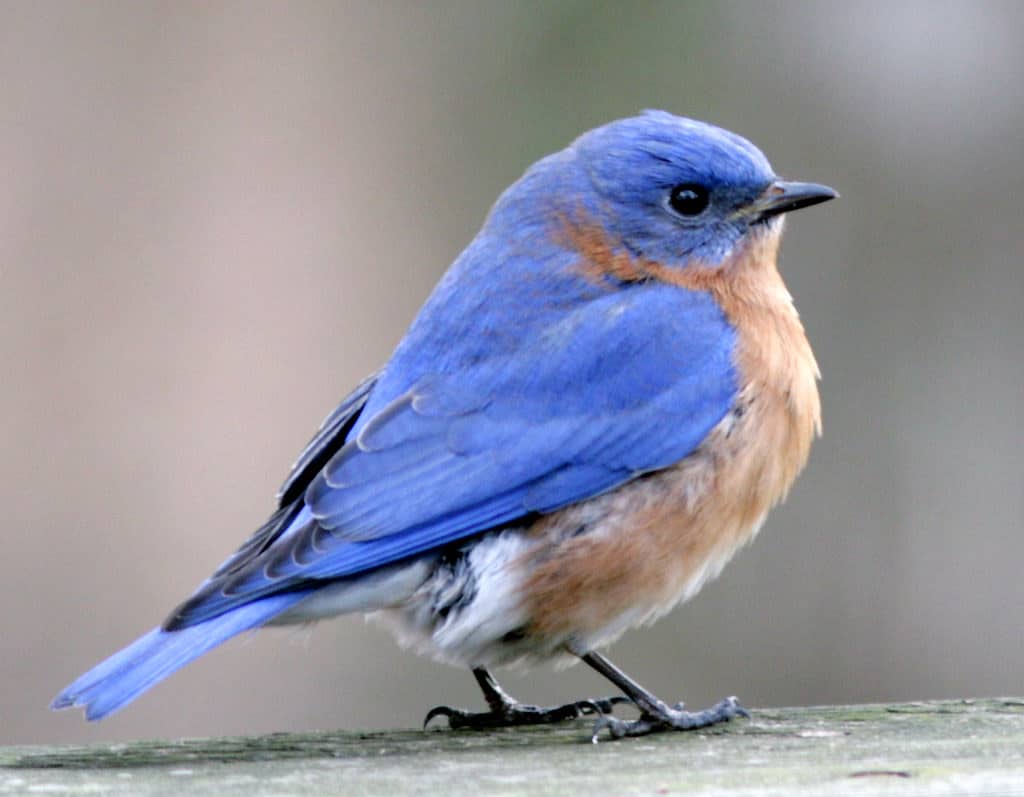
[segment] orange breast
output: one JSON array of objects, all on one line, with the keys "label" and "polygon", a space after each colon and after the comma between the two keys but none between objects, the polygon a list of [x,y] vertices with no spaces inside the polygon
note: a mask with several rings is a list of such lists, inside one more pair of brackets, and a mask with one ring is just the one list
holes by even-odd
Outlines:
[{"label": "orange breast", "polygon": [[[736,363],[742,382],[735,406],[692,454],[674,467],[638,479],[615,492],[542,518],[529,530],[541,543],[528,558],[523,598],[531,620],[530,631],[547,637],[562,637],[577,650],[606,643],[629,627],[652,619],[694,594],[707,579],[715,576],[738,548],[754,536],[769,509],[783,498],[806,461],[813,438],[820,432],[820,403],[817,388],[818,368],[795,309],[776,267],[781,224],[756,229],[728,262],[714,269],[694,267],[681,271],[635,259],[626,264],[618,252],[613,263],[587,263],[585,274],[630,273],[712,293],[738,332]],[[564,532],[587,522],[589,533],[573,536]],[[612,248],[589,241],[590,252],[610,253]]]}]

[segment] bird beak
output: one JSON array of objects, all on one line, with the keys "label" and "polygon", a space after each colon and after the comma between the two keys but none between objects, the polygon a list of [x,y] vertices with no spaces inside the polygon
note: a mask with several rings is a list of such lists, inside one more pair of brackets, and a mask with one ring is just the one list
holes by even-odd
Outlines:
[{"label": "bird beak", "polygon": [[750,218],[753,223],[762,222],[774,216],[814,205],[837,198],[839,194],[832,188],[819,184],[776,180],[761,195],[737,214]]}]

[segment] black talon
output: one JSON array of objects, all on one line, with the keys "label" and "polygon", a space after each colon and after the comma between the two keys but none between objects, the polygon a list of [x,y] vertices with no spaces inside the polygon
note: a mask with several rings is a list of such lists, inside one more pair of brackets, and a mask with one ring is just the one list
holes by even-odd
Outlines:
[{"label": "black talon", "polygon": [[[697,730],[740,717],[749,718],[751,714],[732,696],[707,709],[696,712],[685,711],[682,701],[670,706],[660,700],[616,667],[599,653],[591,652],[580,656],[584,661],[619,687],[626,694],[599,699],[585,699],[559,706],[544,707],[520,703],[504,692],[490,673],[482,667],[472,670],[490,708],[486,712],[471,712],[443,705],[429,709],[423,723],[424,730],[435,717],[445,716],[451,729],[488,729],[535,724],[547,724],[576,719],[585,716],[597,716],[591,732],[591,741],[597,744],[602,731],[607,730],[612,740],[670,731]],[[641,712],[636,720],[625,720],[613,716],[615,705],[631,704]]]},{"label": "black talon", "polygon": [[663,711],[656,714],[644,714],[636,720],[628,721],[604,714],[596,721],[591,733],[591,742],[597,743],[602,730],[607,729],[612,739],[639,736],[660,732],[694,730],[708,727],[731,720],[738,717],[750,718],[749,712],[733,697],[729,697],[709,708],[699,712],[688,712],[666,707]]},{"label": "black talon", "polygon": [[560,706],[546,707],[523,704],[515,700],[505,693],[490,673],[483,668],[475,668],[473,672],[490,707],[487,712],[470,712],[448,706],[437,706],[429,710],[423,722],[424,730],[435,717],[445,716],[451,729],[486,729],[534,724],[547,724],[576,719],[588,715],[604,716],[612,712],[615,705],[633,703],[629,698],[619,695],[607,698],[582,700]]},{"label": "black talon", "polygon": [[429,710],[424,719],[422,727],[425,730],[431,721],[438,716],[446,716],[449,720],[449,725],[451,725],[451,716],[456,710],[444,705],[438,705]]},{"label": "black talon", "polygon": [[621,720],[605,713],[596,721],[592,731],[591,741],[597,744],[601,731],[607,729],[612,739],[645,735],[651,733],[700,729],[741,717],[749,718],[750,714],[738,701],[736,697],[729,697],[709,708],[698,712],[684,711],[682,701],[670,708],[615,666],[601,654],[592,652],[581,656],[585,662],[618,686],[641,711],[641,717],[632,721]]},{"label": "black talon", "polygon": [[621,695],[617,695],[606,698],[598,699],[587,699],[578,701],[574,704],[581,714],[586,714],[605,715],[613,713],[615,705],[633,705],[632,701],[626,697]]},{"label": "black talon", "polygon": [[436,706],[427,713],[423,724],[424,730],[434,718],[441,716],[447,717],[450,729],[484,729],[535,724],[549,724],[576,719],[585,716],[604,716],[611,712],[615,705],[631,702],[622,696],[595,700],[583,700],[559,706],[546,707],[524,704],[512,700],[495,710],[480,712],[471,712],[447,706]]}]

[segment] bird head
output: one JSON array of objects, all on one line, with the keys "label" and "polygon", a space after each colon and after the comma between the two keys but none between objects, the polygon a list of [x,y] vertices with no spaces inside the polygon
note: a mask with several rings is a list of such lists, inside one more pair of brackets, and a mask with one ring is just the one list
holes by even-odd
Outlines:
[{"label": "bird head", "polygon": [[563,208],[575,225],[597,225],[613,245],[625,249],[629,255],[670,267],[684,267],[693,263],[712,268],[726,262],[746,236],[766,232],[778,234],[783,213],[836,198],[837,193],[827,186],[781,180],[760,150],[745,139],[715,126],[657,111],[648,111],[638,116],[613,122],[584,134],[559,156],[541,162],[540,169],[573,170],[574,192],[558,192],[576,206]]}]

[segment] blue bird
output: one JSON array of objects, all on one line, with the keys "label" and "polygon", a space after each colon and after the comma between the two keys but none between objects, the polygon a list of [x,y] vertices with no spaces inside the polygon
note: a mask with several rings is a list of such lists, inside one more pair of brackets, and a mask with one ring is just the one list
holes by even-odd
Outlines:
[{"label": "blue bird", "polygon": [[[184,665],[238,633],[265,625],[304,623],[350,612],[376,612],[394,628],[400,640],[443,661],[471,668],[490,707],[477,714],[440,705],[426,717],[445,716],[452,727],[486,727],[557,721],[591,713],[613,738],[696,728],[748,714],[733,697],[699,713],[667,705],[613,665],[598,649],[692,596],[754,535],[803,467],[820,425],[817,364],[776,264],[783,214],[837,197],[827,186],[781,180],[751,142],[719,128],[654,110],[589,131],[563,150],[536,163],[497,200],[482,229],[445,274],[386,365],[361,383],[325,421],[292,467],[271,518],[156,628],[77,679],[54,699],[53,708],[83,706],[90,721],[108,716]],[[489,668],[556,659],[585,661],[622,691],[622,696],[547,708],[518,703],[502,690]],[[616,703],[633,704],[640,716],[630,721],[612,715]]]}]

